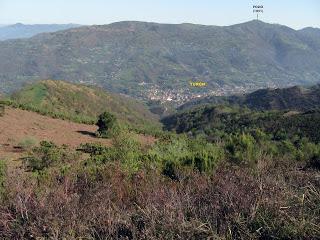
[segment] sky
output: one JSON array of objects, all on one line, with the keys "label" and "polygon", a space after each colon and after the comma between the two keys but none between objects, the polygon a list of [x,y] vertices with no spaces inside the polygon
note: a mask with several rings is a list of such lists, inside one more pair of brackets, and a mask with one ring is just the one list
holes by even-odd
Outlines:
[{"label": "sky", "polygon": [[224,26],[249,21],[256,18],[251,6],[255,4],[264,5],[264,13],[260,15],[260,20],[270,23],[276,23],[289,26],[295,29],[300,29],[306,27],[316,27],[320,28],[320,0],[202,0],[99,0],[0,0],[0,24],[6,24],[21,23],[28,24],[75,23],[87,25],[100,24],[107,24],[115,22],[131,20],[164,23],[189,23]]}]

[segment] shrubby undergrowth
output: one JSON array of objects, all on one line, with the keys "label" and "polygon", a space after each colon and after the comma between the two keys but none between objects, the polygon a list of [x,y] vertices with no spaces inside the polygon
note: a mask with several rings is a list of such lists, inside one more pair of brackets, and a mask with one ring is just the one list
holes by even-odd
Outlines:
[{"label": "shrubby undergrowth", "polygon": [[14,182],[9,186],[3,185],[6,195],[0,207],[0,239],[32,239],[37,237],[57,239],[320,239],[320,189],[319,174],[320,144],[301,135],[289,136],[285,134],[269,132],[255,126],[238,132],[220,131],[213,139],[201,133],[192,136],[185,134],[178,135],[171,132],[162,132],[152,146],[143,146],[129,129],[120,128],[119,132],[107,136],[113,143],[109,146],[89,143],[81,145],[77,151],[48,142],[41,142],[39,146],[32,149],[26,159],[26,169],[34,173],[22,182]]}]

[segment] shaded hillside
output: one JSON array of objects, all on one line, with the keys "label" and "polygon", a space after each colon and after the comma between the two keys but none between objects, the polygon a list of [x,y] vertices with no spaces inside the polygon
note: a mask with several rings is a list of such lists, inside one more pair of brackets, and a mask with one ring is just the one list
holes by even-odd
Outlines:
[{"label": "shaded hillside", "polygon": [[121,121],[135,125],[143,125],[158,124],[156,116],[151,113],[145,105],[133,99],[126,97],[108,93],[101,89],[89,87],[82,85],[76,85],[61,81],[46,80],[30,85],[28,85],[21,90],[13,94],[11,98],[16,104],[20,104],[24,106],[29,106],[40,111],[44,111],[59,114],[71,119],[75,118],[95,121],[98,115],[105,111],[113,112]]},{"label": "shaded hillside", "polygon": [[295,86],[295,87],[280,89],[264,89],[258,90],[252,93],[243,95],[237,95],[226,97],[208,97],[189,102],[183,105],[178,108],[180,110],[185,110],[197,106],[209,104],[218,104],[237,105],[250,108],[256,110],[289,110],[304,111],[320,107],[320,84],[312,87],[307,88]]},{"label": "shaded hillside", "polygon": [[314,130],[320,128],[320,111],[318,110],[309,111],[302,113],[293,112],[273,111],[259,112],[241,108],[234,108],[222,106],[210,106],[205,106],[199,107],[188,111],[182,112],[163,118],[162,122],[167,130],[172,130],[178,133],[188,133],[192,135],[196,135],[203,134],[211,138],[216,138],[226,134],[248,132],[246,133],[251,133],[259,129],[273,135],[274,138],[284,139],[288,137],[292,139],[306,137],[315,142],[320,142],[320,132]]},{"label": "shaded hillside", "polygon": [[285,89],[281,89],[269,90],[270,89],[263,90],[259,90],[253,93],[246,95],[242,104],[252,109],[263,110],[296,110],[301,111],[320,107],[320,85],[311,88],[295,87]]},{"label": "shaded hillside", "polygon": [[[90,84],[96,84],[113,91],[125,93],[135,97],[150,98],[150,94],[157,94],[155,89],[173,91],[170,97],[161,92],[157,95],[165,100],[175,97],[183,99],[181,95],[188,96],[192,95],[217,93],[222,94],[246,91],[264,87],[285,86],[297,84],[316,83],[320,78],[320,47],[317,31],[307,30],[296,31],[285,26],[268,24],[260,21],[253,21],[245,23],[226,27],[207,26],[188,24],[174,25],[138,22],[121,22],[108,25],[83,27],[55,33],[43,34],[30,39],[0,42],[0,91],[9,92],[27,82],[44,79],[62,79],[72,82],[82,82]],[[206,82],[207,86],[203,88],[190,87],[190,79]]]},{"label": "shaded hillside", "polygon": [[0,41],[3,40],[14,39],[25,38],[29,38],[41,33],[46,33],[59,31],[77,27],[81,26],[80,25],[74,24],[42,24],[30,25],[26,25],[19,23],[12,25],[0,26]]}]

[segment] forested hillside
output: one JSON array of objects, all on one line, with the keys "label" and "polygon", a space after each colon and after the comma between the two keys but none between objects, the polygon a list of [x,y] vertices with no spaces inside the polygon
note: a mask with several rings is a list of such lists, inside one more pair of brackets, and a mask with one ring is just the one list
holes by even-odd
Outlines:
[{"label": "forested hillside", "polygon": [[[298,84],[309,84],[318,83],[320,76],[320,44],[317,29],[306,29],[297,31],[284,26],[265,23],[258,20],[230,26],[222,27],[185,24],[177,25],[136,22],[121,22],[108,25],[82,27],[54,33],[42,34],[27,40],[16,40],[0,42],[0,91],[12,91],[20,88],[24,83],[44,79],[65,80],[71,82],[93,84],[115,92],[125,93],[135,97],[146,99],[156,98],[166,102],[169,98],[178,103],[184,102],[199,95],[203,96],[209,94],[220,95],[250,91],[258,88],[291,86]],[[200,88],[190,87],[190,81],[197,81],[206,83],[206,87]]]},{"label": "forested hillside", "polygon": [[277,89],[264,89],[258,90],[248,94],[228,96],[222,97],[212,96],[204,98],[197,99],[193,101],[188,102],[177,109],[180,111],[203,105],[211,104],[216,104],[233,105],[245,107],[255,110],[288,110],[303,111],[320,108],[320,85],[316,85],[311,87],[305,87],[297,86],[289,88]]}]

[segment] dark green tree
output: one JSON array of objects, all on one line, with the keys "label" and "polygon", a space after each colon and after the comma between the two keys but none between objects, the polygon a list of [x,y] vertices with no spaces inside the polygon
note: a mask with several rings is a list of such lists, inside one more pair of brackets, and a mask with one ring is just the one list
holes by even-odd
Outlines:
[{"label": "dark green tree", "polygon": [[99,136],[104,137],[110,137],[118,127],[117,118],[112,114],[108,112],[104,112],[99,116],[98,121],[96,125],[98,126],[98,130]]},{"label": "dark green tree", "polygon": [[0,116],[3,116],[5,112],[5,108],[4,105],[0,104]]}]

